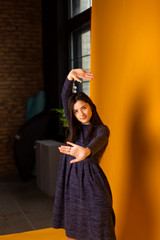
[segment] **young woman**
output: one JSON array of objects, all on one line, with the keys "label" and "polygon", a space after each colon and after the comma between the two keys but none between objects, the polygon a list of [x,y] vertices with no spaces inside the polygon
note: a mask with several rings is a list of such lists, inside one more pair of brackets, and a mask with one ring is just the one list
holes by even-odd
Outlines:
[{"label": "young woman", "polygon": [[99,165],[100,160],[108,142],[109,134],[109,128],[103,124],[96,110],[96,107],[88,96],[82,92],[72,94],[73,80],[81,82],[81,78],[87,80],[91,80],[94,78],[93,74],[82,69],[72,69],[67,78],[66,78],[62,92],[62,100],[65,113],[69,126],[70,133],[65,146],[59,147],[59,151],[63,154],[60,161],[58,175],[55,200],[54,206],[53,223],[53,228],[65,228],[67,240],[115,240],[115,219],[114,212],[112,208],[112,196],[108,180]]}]

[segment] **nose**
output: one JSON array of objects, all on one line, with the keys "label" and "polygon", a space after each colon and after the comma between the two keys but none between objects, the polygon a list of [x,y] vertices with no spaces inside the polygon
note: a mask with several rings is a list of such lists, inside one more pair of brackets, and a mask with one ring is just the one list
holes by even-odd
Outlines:
[{"label": "nose", "polygon": [[84,110],[80,110],[80,116],[84,116],[85,115],[83,111]]}]

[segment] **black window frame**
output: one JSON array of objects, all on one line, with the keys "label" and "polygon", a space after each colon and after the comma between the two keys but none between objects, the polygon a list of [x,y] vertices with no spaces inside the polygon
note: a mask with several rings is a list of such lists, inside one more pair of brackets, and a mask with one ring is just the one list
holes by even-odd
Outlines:
[{"label": "black window frame", "polygon": [[[89,8],[73,17],[68,19],[68,42],[69,54],[68,58],[69,62],[69,67],[71,70],[71,64],[70,64],[72,56],[71,58],[71,34],[75,31],[82,30],[86,31],[91,29],[91,13],[92,7]],[[82,91],[82,85],[80,83],[76,82],[75,84],[77,89],[77,91]],[[69,6],[68,6],[69,8],[71,7]],[[71,14],[69,13],[68,13],[69,15]]]},{"label": "black window frame", "polygon": [[61,93],[63,85],[65,78],[70,70],[69,61],[69,57],[70,51],[69,47],[70,35],[71,32],[87,24],[90,26],[91,18],[91,7],[75,16],[70,19],[68,13],[69,8],[68,3],[70,1],[62,0],[42,0],[42,39],[43,45],[42,43],[43,57],[43,71],[44,85],[44,89],[46,93],[46,109],[57,108],[61,108],[62,106],[61,97]]}]

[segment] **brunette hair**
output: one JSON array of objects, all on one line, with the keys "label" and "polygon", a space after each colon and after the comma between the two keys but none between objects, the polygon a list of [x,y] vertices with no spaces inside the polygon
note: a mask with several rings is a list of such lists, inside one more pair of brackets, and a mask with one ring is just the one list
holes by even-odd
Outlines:
[{"label": "brunette hair", "polygon": [[94,128],[98,126],[98,125],[102,125],[103,123],[100,118],[96,110],[96,106],[95,105],[92,101],[86,94],[82,92],[77,92],[79,93],[73,93],[70,97],[68,101],[68,113],[70,124],[70,132],[69,136],[66,141],[74,142],[79,135],[81,128],[82,124],[77,119],[74,115],[73,111],[73,107],[76,102],[80,100],[85,102],[89,104],[91,108],[92,112],[92,115],[90,121],[90,125],[87,137],[87,139],[92,137],[94,130]]}]

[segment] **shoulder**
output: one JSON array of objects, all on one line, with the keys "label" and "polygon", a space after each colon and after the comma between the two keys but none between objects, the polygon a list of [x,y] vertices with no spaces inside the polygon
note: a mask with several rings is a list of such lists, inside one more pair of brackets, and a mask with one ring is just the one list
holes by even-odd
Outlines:
[{"label": "shoulder", "polygon": [[107,126],[103,124],[99,125],[95,128],[95,131],[96,135],[103,134],[107,136],[108,138],[110,135],[110,131],[108,127],[109,126]]}]

